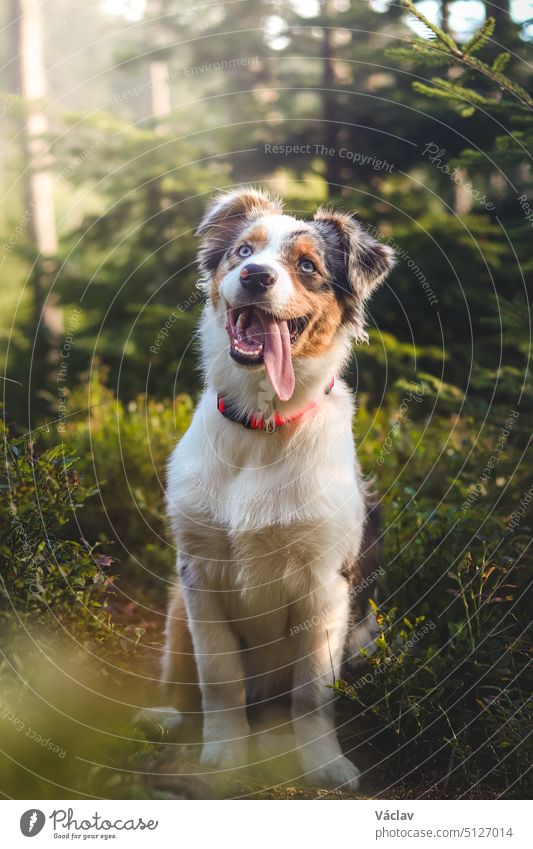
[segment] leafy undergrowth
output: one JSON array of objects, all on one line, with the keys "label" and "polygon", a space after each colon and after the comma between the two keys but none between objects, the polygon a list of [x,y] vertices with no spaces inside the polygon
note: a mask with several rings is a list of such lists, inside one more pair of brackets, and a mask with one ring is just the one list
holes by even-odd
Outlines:
[{"label": "leafy undergrowth", "polygon": [[[346,702],[344,712],[355,719],[356,736],[374,749],[377,763],[387,770],[387,789],[394,795],[399,787],[417,784],[421,772],[425,777],[423,796],[527,795],[531,787],[530,765],[533,752],[530,730],[533,714],[531,663],[532,651],[530,618],[532,549],[527,510],[516,512],[531,482],[520,458],[524,442],[516,414],[507,415],[502,422],[477,431],[471,419],[438,415],[401,417],[402,401],[395,411],[381,411],[372,419],[364,409],[358,420],[367,467],[377,468],[377,488],[385,494],[384,575],[373,612],[379,631],[373,644],[363,651],[349,677],[336,683],[336,691]],[[392,434],[392,447],[383,455],[386,433]]]},{"label": "leafy undergrowth", "polygon": [[[173,402],[163,402],[141,396],[123,404],[105,384],[106,370],[95,366],[86,385],[82,385],[70,395],[69,406],[83,413],[65,420],[59,437],[76,455],[76,471],[96,494],[86,502],[80,520],[80,526],[85,538],[105,543],[107,550],[120,558],[122,576],[128,575],[135,586],[142,585],[145,590],[153,590],[161,579],[167,578],[174,569],[176,555],[168,532],[163,503],[166,463],[174,446],[189,424],[192,408],[192,398],[183,394],[177,396]],[[57,441],[58,435],[52,432],[46,437],[51,446]],[[166,587],[161,586],[161,595],[166,594]]]},{"label": "leafy undergrowth", "polygon": [[[27,439],[13,439],[4,432],[4,471],[1,483],[8,508],[2,518],[0,543],[3,557],[0,614],[2,625],[0,743],[5,752],[0,783],[15,797],[77,797],[211,796],[259,798],[330,798],[332,794],[284,777],[282,782],[253,773],[223,781],[197,775],[198,737],[188,745],[161,737],[149,738],[131,722],[137,708],[157,703],[165,603],[174,551],[164,538],[161,479],[170,447],[187,426],[192,401],[182,395],[173,406],[140,400],[125,407],[97,384],[92,386],[93,400],[100,398],[88,418],[69,425],[62,442],[39,452]],[[380,630],[376,642],[337,686],[339,734],[346,752],[364,772],[359,798],[449,798],[519,797],[527,794],[527,768],[531,760],[531,643],[528,634],[531,531],[528,522],[527,473],[520,461],[523,443],[518,423],[508,427],[503,450],[497,451],[505,419],[477,431],[469,418],[434,408],[430,389],[422,384],[398,389],[379,410],[369,409],[362,397],[356,421],[358,449],[365,471],[374,471],[384,513],[384,574],[373,613]]]},{"label": "leafy undergrowth", "polygon": [[113,560],[81,536],[76,516],[95,490],[80,478],[75,459],[62,444],[37,453],[34,442],[26,437],[14,439],[0,422],[3,460],[0,475],[0,489],[5,508],[0,515],[0,552],[3,564],[0,588],[0,617],[4,622],[9,617],[27,622],[61,626],[70,622],[97,637],[111,625],[106,613],[105,595],[113,579],[108,570]]}]

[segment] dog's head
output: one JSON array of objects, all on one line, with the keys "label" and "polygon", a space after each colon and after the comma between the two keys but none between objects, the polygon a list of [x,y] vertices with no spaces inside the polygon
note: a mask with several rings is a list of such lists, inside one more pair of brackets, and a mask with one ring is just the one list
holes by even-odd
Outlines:
[{"label": "dog's head", "polygon": [[290,399],[295,389],[295,367],[299,362],[324,355],[339,338],[364,338],[364,302],[392,267],[392,249],[373,239],[352,215],[323,208],[317,211],[312,221],[300,220],[283,213],[282,202],[261,191],[248,188],[218,196],[210,205],[198,229],[201,240],[199,263],[216,321],[225,328],[225,353],[237,368],[265,369],[275,394],[282,402]]}]

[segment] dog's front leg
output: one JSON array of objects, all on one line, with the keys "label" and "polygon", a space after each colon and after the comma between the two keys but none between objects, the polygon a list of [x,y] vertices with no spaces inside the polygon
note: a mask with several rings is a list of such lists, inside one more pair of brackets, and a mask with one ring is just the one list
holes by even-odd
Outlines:
[{"label": "dog's front leg", "polygon": [[300,642],[293,682],[292,703],[293,727],[301,761],[307,779],[310,783],[326,787],[338,787],[345,790],[357,790],[359,770],[343,755],[337,738],[335,726],[334,696],[330,686],[339,676],[348,623],[348,593],[346,581],[340,576],[314,591],[313,595],[294,608],[293,628]]},{"label": "dog's front leg", "polygon": [[202,697],[204,723],[201,763],[226,769],[246,763],[249,727],[247,719],[244,674],[239,644],[226,618],[222,601],[223,594],[217,591],[205,580],[206,564],[187,560],[180,563],[179,569],[193,642]]}]

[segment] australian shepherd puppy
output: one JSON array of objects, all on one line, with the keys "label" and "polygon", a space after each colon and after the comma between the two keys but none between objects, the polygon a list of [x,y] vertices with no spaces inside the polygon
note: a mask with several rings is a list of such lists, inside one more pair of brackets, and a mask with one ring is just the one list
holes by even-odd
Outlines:
[{"label": "australian shepherd puppy", "polygon": [[290,698],[291,730],[302,773],[311,784],[355,790],[359,770],[341,751],[334,724],[334,697],[330,685],[339,675],[343,659],[370,639],[364,624],[368,596],[357,590],[375,562],[377,538],[367,489],[360,472],[352,437],[353,398],[341,376],[355,340],[365,339],[364,303],[392,266],[392,250],[373,239],[352,215],[320,208],[310,222],[284,213],[281,202],[262,191],[247,188],[221,195],[211,203],[197,232],[201,239],[199,262],[207,297],[199,334],[205,387],[190,426],[173,453],[168,468],[167,504],[178,549],[177,582],[168,611],[163,676],[178,708],[192,709],[184,691],[198,681],[203,715],[202,765],[226,769],[245,764],[250,733],[250,706]]}]

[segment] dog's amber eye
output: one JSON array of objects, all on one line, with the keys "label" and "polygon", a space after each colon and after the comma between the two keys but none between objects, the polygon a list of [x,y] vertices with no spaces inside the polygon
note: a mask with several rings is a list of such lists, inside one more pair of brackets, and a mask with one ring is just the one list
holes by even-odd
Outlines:
[{"label": "dog's amber eye", "polygon": [[315,265],[311,260],[307,259],[302,259],[299,263],[300,269],[305,273],[314,273],[318,270]]},{"label": "dog's amber eye", "polygon": [[253,253],[253,250],[251,246],[247,244],[244,244],[239,247],[237,252],[240,257],[245,258],[249,256]]}]

